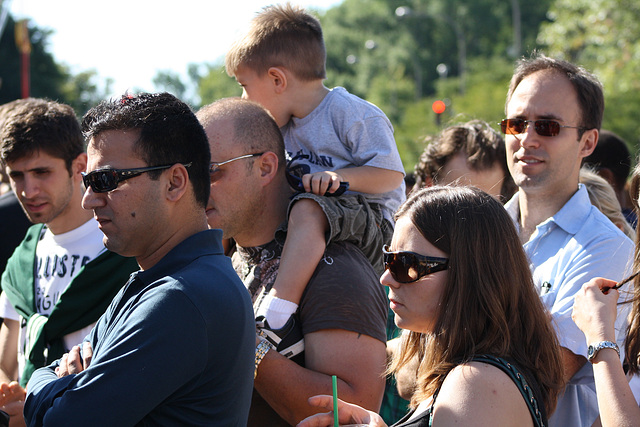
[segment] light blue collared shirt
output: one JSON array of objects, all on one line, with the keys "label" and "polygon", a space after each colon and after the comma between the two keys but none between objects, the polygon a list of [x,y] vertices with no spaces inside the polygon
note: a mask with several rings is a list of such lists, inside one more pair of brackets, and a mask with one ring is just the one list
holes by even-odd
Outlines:
[{"label": "light blue collared shirt", "polygon": [[[618,281],[625,277],[632,271],[634,243],[590,202],[586,188],[580,183],[578,190],[556,214],[539,224],[524,248],[528,256],[536,287],[544,304],[551,313],[560,344],[574,353],[586,357],[588,348],[585,337],[571,318],[575,295],[587,281],[595,277],[603,277]],[[557,408],[549,420],[550,427],[590,427],[599,415],[592,366],[587,362],[570,380],[563,394],[559,398]],[[616,322],[616,340],[622,350],[624,341],[627,321],[626,311],[630,305],[620,306]],[[517,192],[505,207],[519,230],[519,201]]]}]

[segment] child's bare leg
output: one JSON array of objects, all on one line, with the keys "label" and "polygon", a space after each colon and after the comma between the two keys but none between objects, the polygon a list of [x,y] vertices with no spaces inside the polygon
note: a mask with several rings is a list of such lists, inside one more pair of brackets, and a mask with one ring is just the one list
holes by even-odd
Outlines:
[{"label": "child's bare leg", "polygon": [[312,276],[325,251],[326,245],[325,235],[329,228],[329,224],[325,214],[320,206],[316,201],[309,199],[301,199],[294,204],[290,211],[287,235],[281,256],[278,274],[273,287],[261,305],[257,315],[264,315],[272,329],[280,329],[296,311],[304,290]]}]

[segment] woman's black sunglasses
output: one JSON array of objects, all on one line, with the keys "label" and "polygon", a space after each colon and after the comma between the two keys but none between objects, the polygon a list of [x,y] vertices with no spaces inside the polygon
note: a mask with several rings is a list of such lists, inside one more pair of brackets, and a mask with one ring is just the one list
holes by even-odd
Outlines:
[{"label": "woman's black sunglasses", "polygon": [[[126,180],[154,170],[168,169],[174,165],[170,165],[156,166],[140,168],[126,169],[120,169],[106,168],[98,169],[88,173],[82,173],[83,182],[86,188],[90,188],[96,193],[104,193],[114,190],[118,187],[119,183]],[[190,167],[192,163],[182,164],[186,167]]]},{"label": "woman's black sunglasses", "polygon": [[383,249],[384,268],[389,270],[394,280],[399,283],[412,283],[429,274],[448,269],[448,258],[443,258],[426,256],[411,252],[389,252],[389,246],[385,245]]}]

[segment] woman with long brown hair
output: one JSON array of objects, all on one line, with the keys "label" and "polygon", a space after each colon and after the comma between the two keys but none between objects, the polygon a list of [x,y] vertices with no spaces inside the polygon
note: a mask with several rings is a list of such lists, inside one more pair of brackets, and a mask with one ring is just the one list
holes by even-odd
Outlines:
[{"label": "woman with long brown hair", "polygon": [[[546,425],[546,417],[554,410],[563,375],[559,345],[547,314],[534,288],[527,260],[512,221],[500,203],[482,191],[468,187],[431,187],[420,191],[409,198],[396,214],[396,226],[391,244],[385,251],[385,271],[380,282],[389,288],[390,305],[397,325],[406,330],[389,368],[390,373],[397,372],[412,360],[418,359],[416,388],[411,401],[412,411],[395,426],[440,426],[455,425],[530,426]],[[340,423],[364,423],[371,426],[385,425],[377,414],[340,401],[338,408]],[[308,417],[299,426],[332,426],[332,412]],[[315,396],[310,399],[311,404],[332,409],[332,396]]]},{"label": "woman with long brown hair", "polygon": [[[603,427],[640,426],[640,408],[627,381],[640,374],[640,276],[636,276],[633,282],[633,294],[629,297],[623,290],[624,302],[630,304],[629,320],[624,348],[624,364],[627,368],[626,374],[620,359],[619,350],[615,342],[614,325],[617,315],[620,294],[615,281],[602,278],[593,279],[583,286],[580,292],[576,294],[572,318],[585,335],[590,349],[590,357],[593,367],[601,423]],[[632,177],[630,191],[635,209],[638,211],[638,200],[640,189],[640,165],[636,165]],[[640,272],[640,226],[636,231],[636,242],[633,271]]]}]

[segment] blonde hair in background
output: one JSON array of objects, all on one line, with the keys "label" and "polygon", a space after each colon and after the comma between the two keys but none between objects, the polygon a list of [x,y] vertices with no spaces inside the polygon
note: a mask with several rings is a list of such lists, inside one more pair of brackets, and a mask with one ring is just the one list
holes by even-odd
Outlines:
[{"label": "blonde hair in background", "polygon": [[591,203],[597,208],[606,216],[622,231],[633,241],[635,238],[635,232],[622,213],[621,206],[611,185],[594,171],[587,167],[582,167],[580,171],[579,180],[587,189]]}]

